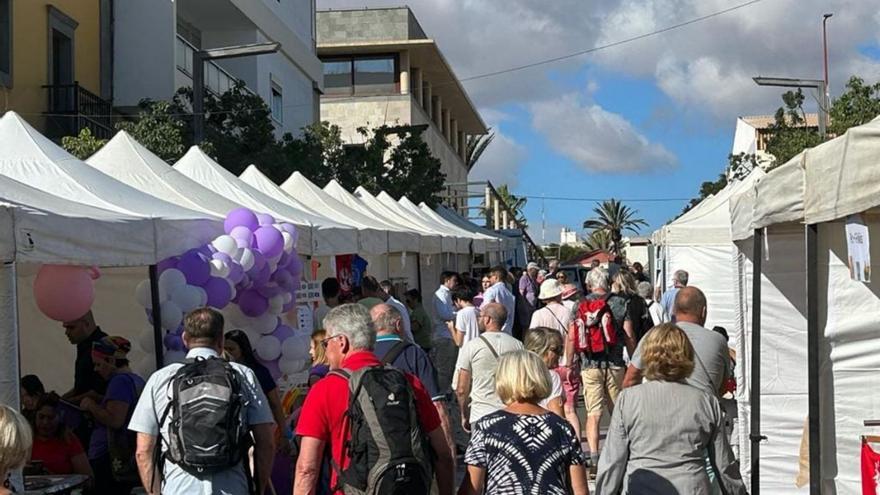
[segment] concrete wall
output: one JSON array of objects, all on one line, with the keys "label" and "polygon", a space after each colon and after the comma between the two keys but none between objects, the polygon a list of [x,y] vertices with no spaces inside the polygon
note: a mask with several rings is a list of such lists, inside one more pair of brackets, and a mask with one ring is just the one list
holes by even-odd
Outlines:
[{"label": "concrete wall", "polygon": [[441,162],[441,170],[446,176],[446,183],[461,183],[467,181],[467,171],[465,166],[461,159],[434,123],[430,121],[427,115],[422,108],[418,106],[417,102],[413,98],[412,111],[413,125],[429,124],[428,129],[423,133],[423,138],[431,150],[433,155],[437,157]]},{"label": "concrete wall", "polygon": [[387,9],[323,11],[317,13],[318,44],[343,43],[353,43],[361,41],[424,39],[425,35],[408,8],[391,8]]},{"label": "concrete wall", "polygon": [[118,4],[115,10],[114,41],[114,106],[135,106],[142,98],[161,99],[169,99],[176,89],[175,78],[176,71],[175,58],[176,9],[174,0],[126,0],[124,5]]},{"label": "concrete wall", "polygon": [[305,46],[314,47],[315,39],[313,31],[314,23],[315,0],[262,0],[294,33]]},{"label": "concrete wall", "polygon": [[365,140],[357,132],[357,128],[363,126],[374,128],[384,124],[393,125],[399,124],[404,125],[412,123],[411,118],[412,99],[407,95],[383,96],[355,98],[340,98],[337,102],[332,98],[322,98],[320,119],[340,127],[343,141],[347,143],[361,143]]},{"label": "concrete wall", "polygon": [[318,121],[317,102],[319,95],[314,91],[312,79],[296,66],[290,63],[288,59],[280,53],[257,57],[257,79],[252,88],[270,105],[271,83],[273,78],[281,88],[282,92],[283,117],[282,122],[273,120],[276,130],[276,135],[279,139],[288,132],[295,136],[301,135],[302,128]]}]

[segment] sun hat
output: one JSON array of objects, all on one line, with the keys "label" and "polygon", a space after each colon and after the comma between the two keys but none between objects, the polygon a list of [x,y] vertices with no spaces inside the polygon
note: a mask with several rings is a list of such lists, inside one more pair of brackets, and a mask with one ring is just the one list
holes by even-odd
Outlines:
[{"label": "sun hat", "polygon": [[563,292],[563,288],[561,284],[555,279],[551,278],[546,280],[541,284],[540,291],[538,298],[542,300],[551,299],[560,296]]},{"label": "sun hat", "polygon": [[575,284],[569,283],[563,286],[562,298],[567,299],[575,295],[579,292],[577,287]]},{"label": "sun hat", "polygon": [[533,262],[529,262],[526,269],[529,270],[535,269],[536,270],[540,269],[539,265],[536,262],[532,261]]}]

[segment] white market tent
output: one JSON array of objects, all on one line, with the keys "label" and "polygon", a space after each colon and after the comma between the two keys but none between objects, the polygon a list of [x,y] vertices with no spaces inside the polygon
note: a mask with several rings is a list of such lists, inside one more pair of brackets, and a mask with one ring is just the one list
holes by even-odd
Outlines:
[{"label": "white market tent", "polygon": [[348,195],[357,202],[358,207],[370,212],[384,221],[408,230],[419,233],[420,239],[418,252],[422,255],[434,255],[442,252],[441,236],[435,232],[426,230],[410,222],[405,218],[401,218],[400,214],[389,208],[361,187],[354,193],[347,192],[336,181],[331,181],[325,186],[324,190],[333,196],[343,201]]},{"label": "white market tent", "polygon": [[173,167],[190,178],[242,205],[256,211],[270,214],[274,217],[301,227],[298,248],[300,254],[311,255],[331,255],[357,252],[357,232],[353,229],[295,207],[270,196],[246,183],[221,166],[194,145]]},{"label": "white market tent", "polygon": [[[450,222],[468,230],[494,238],[496,244],[494,248],[490,245],[488,246],[490,257],[487,264],[491,265],[502,262],[506,257],[505,253],[515,251],[516,249],[516,244],[514,240],[508,237],[477,225],[471,222],[460,215],[444,206],[440,205],[436,208],[435,213]],[[423,210],[429,209],[426,204],[419,205]],[[490,255],[497,252],[495,259]]]},{"label": "white market tent", "polygon": [[[464,252],[468,251],[467,241],[459,243],[459,237],[435,226],[408,211],[399,205],[396,200],[385,192],[381,192],[372,197],[377,202],[383,205],[400,219],[409,223],[420,229],[426,233],[433,233],[441,236],[441,252],[449,256],[454,253]],[[369,199],[366,195],[370,193],[362,187],[358,187],[355,192],[356,196]]]},{"label": "white market tent", "polygon": [[458,240],[457,244],[459,248],[459,252],[465,252],[486,253],[486,244],[485,239],[481,236],[450,223],[438,216],[428,214],[411,201],[405,195],[398,200],[398,204],[406,210],[417,216],[427,223],[452,235],[456,236]]}]

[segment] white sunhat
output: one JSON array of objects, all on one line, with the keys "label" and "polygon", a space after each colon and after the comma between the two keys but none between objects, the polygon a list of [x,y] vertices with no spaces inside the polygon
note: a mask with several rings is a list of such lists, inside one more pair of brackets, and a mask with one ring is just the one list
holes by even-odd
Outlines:
[{"label": "white sunhat", "polygon": [[550,278],[546,280],[541,284],[540,291],[538,298],[542,300],[551,299],[561,295],[563,292],[563,287],[558,280]]}]

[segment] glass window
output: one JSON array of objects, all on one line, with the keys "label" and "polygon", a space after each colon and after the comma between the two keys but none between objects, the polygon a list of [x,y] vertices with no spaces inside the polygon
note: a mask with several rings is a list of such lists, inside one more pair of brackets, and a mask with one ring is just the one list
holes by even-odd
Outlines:
[{"label": "glass window", "polygon": [[11,87],[11,59],[12,55],[11,38],[11,0],[0,0],[0,83]]},{"label": "glass window", "polygon": [[352,63],[350,59],[340,59],[323,61],[324,87],[325,95],[352,95]]},{"label": "glass window", "polygon": [[377,58],[362,58],[354,60],[354,78],[355,94],[386,94],[395,93],[397,89],[396,81],[397,77],[394,56]]},{"label": "glass window", "polygon": [[273,81],[271,84],[271,104],[270,106],[272,118],[279,123],[283,123],[283,101],[282,88],[278,84]]}]

